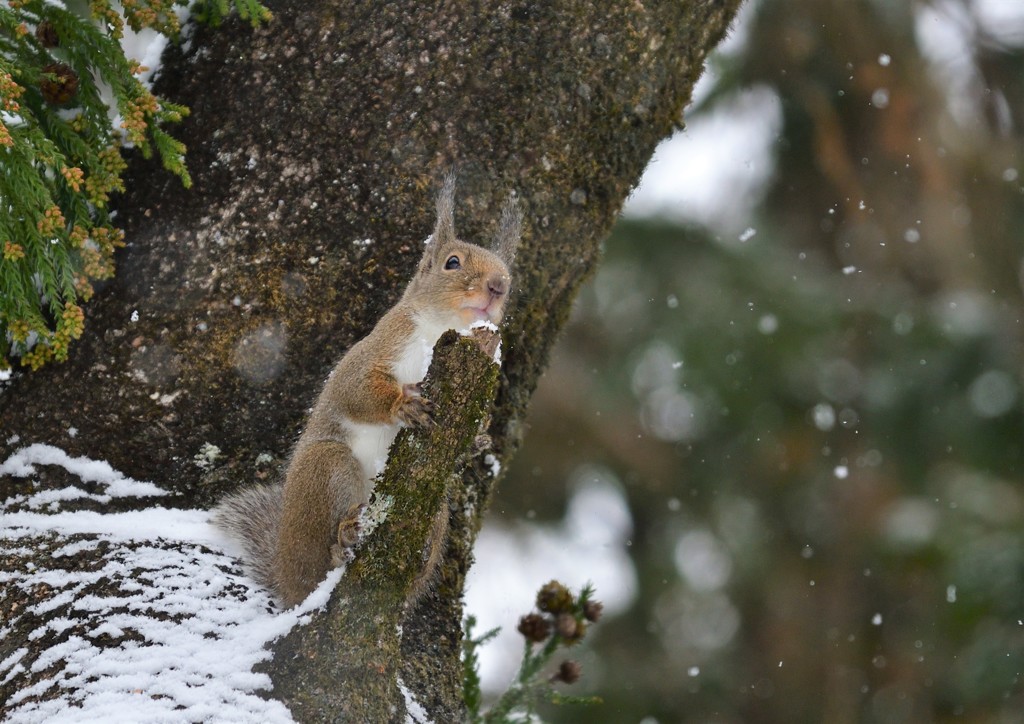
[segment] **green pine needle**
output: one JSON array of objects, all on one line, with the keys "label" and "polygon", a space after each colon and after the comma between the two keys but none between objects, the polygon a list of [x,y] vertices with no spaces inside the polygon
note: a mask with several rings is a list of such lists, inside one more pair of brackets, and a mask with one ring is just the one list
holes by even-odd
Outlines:
[{"label": "green pine needle", "polygon": [[[148,0],[138,0],[129,10],[105,0],[74,5],[75,11],[41,0],[0,5],[0,203],[8,212],[0,220],[0,370],[15,360],[34,369],[49,361],[66,359],[71,342],[82,334],[82,312],[79,305],[92,295],[91,282],[113,275],[113,251],[122,244],[121,233],[112,226],[107,210],[111,195],[124,191],[122,145],[132,144],[146,157],[155,151],[164,166],[188,188],[192,182],[185,163],[185,146],[164,129],[189,114],[185,106],[155,98],[137,77],[138,65],[125,56],[120,40],[125,25],[137,30],[146,26],[175,39],[181,28],[172,6],[188,4],[186,0],[152,6]],[[197,0],[197,14],[218,23],[234,10],[254,26],[270,20],[270,12],[256,0]],[[111,96],[124,127],[114,128],[105,98]]]}]

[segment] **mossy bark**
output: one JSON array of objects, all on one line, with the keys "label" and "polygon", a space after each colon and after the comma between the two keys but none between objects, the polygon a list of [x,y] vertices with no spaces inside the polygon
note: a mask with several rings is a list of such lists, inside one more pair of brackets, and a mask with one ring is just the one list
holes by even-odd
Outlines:
[{"label": "mossy bark", "polygon": [[[442,509],[447,516],[449,501],[456,493],[465,457],[493,402],[498,366],[478,348],[478,343],[449,332],[439,342],[423,389],[435,404],[435,424],[427,428],[402,430],[392,448],[387,466],[375,490],[375,498],[388,501],[386,517],[370,534],[333,593],[326,610],[315,615],[311,624],[297,628],[275,644],[274,664],[270,668],[275,693],[300,721],[388,721],[403,705],[396,683],[402,667],[401,647],[406,606],[421,568],[434,517]],[[450,717],[458,718],[458,701],[449,701],[447,708]]]},{"label": "mossy bark", "polygon": [[[118,274],[86,308],[88,330],[68,363],[17,376],[0,395],[0,457],[32,441],[55,444],[74,454],[103,459],[133,478],[154,480],[180,494],[179,505],[208,505],[230,489],[278,474],[307,409],[333,362],[397,300],[419,257],[419,245],[432,227],[433,192],[449,166],[460,169],[455,230],[469,242],[492,236],[502,199],[515,188],[526,212],[524,237],[514,275],[515,296],[504,331],[504,360],[489,429],[495,457],[504,463],[519,442],[528,401],[580,283],[596,268],[600,244],[659,141],[677,127],[706,55],[724,33],[740,0],[664,0],[632,3],[586,0],[468,5],[449,1],[398,3],[269,1],[275,20],[257,31],[233,21],[215,31],[196,27],[188,47],[169,50],[156,90],[193,110],[176,134],[186,142],[195,187],[188,192],[151,162],[135,161],[119,211],[129,245],[118,254]],[[437,720],[446,720],[455,703],[457,672],[446,668],[458,654],[461,588],[473,541],[494,482],[480,460],[472,460],[454,494],[451,545],[436,591],[404,618],[401,657],[410,663],[402,677]]]}]

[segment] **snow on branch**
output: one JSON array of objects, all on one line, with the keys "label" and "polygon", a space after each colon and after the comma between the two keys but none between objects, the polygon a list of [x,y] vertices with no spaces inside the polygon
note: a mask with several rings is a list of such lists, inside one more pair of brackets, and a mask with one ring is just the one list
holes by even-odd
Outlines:
[{"label": "snow on branch", "polygon": [[[72,509],[83,502],[103,504],[116,497],[168,495],[159,486],[126,478],[104,461],[71,457],[54,446],[34,445],[19,449],[0,465],[0,474],[24,489],[0,502],[1,618],[0,699],[6,702],[5,722],[35,722],[43,720],[120,722],[146,720],[288,722],[292,717],[282,703],[262,697],[270,678],[252,671],[254,666],[271,655],[264,645],[290,630],[325,603],[341,572],[334,572],[302,606],[283,612],[275,611],[268,595],[243,576],[228,544],[209,523],[207,510],[161,508],[112,513]],[[75,484],[44,491],[39,479],[43,466],[56,466],[79,480]]]}]

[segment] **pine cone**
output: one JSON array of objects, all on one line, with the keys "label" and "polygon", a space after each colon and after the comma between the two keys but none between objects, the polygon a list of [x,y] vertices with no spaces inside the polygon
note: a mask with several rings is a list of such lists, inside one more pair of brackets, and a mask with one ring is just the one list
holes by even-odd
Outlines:
[{"label": "pine cone", "polygon": [[556,674],[552,677],[552,681],[560,681],[569,684],[575,683],[580,678],[582,666],[577,662],[572,660],[567,660],[562,662]]},{"label": "pine cone", "polygon": [[555,624],[555,628],[558,635],[562,637],[567,645],[572,645],[580,641],[584,636],[586,629],[586,625],[582,622],[577,620],[573,614],[569,613],[562,613],[557,616]]},{"label": "pine cone", "polygon": [[525,616],[521,617],[517,630],[528,640],[535,643],[540,643],[547,639],[550,633],[551,625],[549,620],[540,614],[532,613]]},{"label": "pine cone", "polygon": [[79,77],[71,67],[62,63],[52,63],[43,67],[42,72],[52,77],[42,77],[40,84],[40,91],[44,99],[49,103],[55,105],[65,105],[76,95],[79,83]]},{"label": "pine cone", "polygon": [[603,612],[603,605],[601,602],[589,600],[584,603],[583,608],[584,617],[589,621],[596,622],[600,619]]},{"label": "pine cone", "polygon": [[54,48],[59,46],[59,37],[53,25],[49,21],[43,20],[36,28],[35,34],[37,39],[44,48]]},{"label": "pine cone", "polygon": [[572,611],[574,602],[571,594],[564,585],[553,580],[543,586],[538,593],[536,604],[539,610],[555,614]]}]

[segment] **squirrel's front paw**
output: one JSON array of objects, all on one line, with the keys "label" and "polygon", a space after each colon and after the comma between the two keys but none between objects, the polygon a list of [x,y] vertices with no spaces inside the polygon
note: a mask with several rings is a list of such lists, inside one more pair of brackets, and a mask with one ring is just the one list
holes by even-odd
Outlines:
[{"label": "squirrel's front paw", "polygon": [[397,416],[400,421],[408,426],[427,426],[434,423],[433,417],[434,405],[429,399],[423,397],[421,383],[403,385],[403,399],[397,412]]}]

